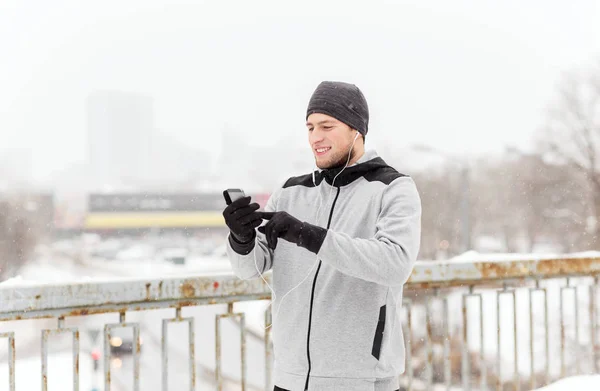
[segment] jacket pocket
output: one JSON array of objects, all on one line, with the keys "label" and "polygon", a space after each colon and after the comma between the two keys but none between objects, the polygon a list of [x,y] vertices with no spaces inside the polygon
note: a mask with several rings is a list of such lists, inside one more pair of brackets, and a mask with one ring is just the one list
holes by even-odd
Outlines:
[{"label": "jacket pocket", "polygon": [[386,305],[380,306],[380,308],[378,321],[373,343],[372,351],[372,355],[378,360],[379,360],[384,331],[385,327],[386,313]]}]

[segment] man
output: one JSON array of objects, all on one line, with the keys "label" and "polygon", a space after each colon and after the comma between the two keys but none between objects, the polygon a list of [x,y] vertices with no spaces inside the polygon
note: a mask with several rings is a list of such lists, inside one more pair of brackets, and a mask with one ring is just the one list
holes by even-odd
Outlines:
[{"label": "man", "polygon": [[[361,91],[355,85],[339,82],[321,82],[309,101],[306,117],[309,143],[319,170],[311,174],[291,178],[272,194],[263,212],[247,197],[235,201],[224,210],[223,215],[229,228],[228,253],[234,272],[241,279],[259,278],[267,270],[273,269],[274,299],[273,337],[275,364],[274,382],[276,391],[393,391],[399,389],[399,375],[404,372],[405,350],[399,316],[403,287],[411,273],[420,245],[421,202],[413,180],[390,167],[373,151],[365,152],[364,141],[368,131],[369,113],[367,103]],[[264,219],[267,223],[256,231]]]}]

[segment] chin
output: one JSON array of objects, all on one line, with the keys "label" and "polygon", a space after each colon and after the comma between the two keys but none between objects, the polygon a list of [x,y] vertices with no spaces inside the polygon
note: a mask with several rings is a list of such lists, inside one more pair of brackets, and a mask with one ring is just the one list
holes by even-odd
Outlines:
[{"label": "chin", "polygon": [[335,163],[328,160],[329,161],[316,161],[316,164],[318,168],[323,170],[328,169],[335,167]]},{"label": "chin", "polygon": [[345,164],[346,160],[337,156],[328,156],[326,159],[318,160],[315,155],[315,161],[316,165],[318,168],[323,170],[328,169],[335,168],[341,165],[342,166]]},{"label": "chin", "polygon": [[326,169],[328,168],[326,164],[324,162],[320,162],[316,161],[316,165],[318,168],[324,170],[322,169]]}]

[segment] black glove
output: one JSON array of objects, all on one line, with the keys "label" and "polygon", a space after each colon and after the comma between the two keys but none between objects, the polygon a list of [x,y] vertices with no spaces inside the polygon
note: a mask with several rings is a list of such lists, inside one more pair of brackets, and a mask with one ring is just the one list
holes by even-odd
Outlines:
[{"label": "black glove", "polygon": [[284,211],[278,212],[258,212],[263,219],[269,220],[265,226],[258,228],[259,232],[265,234],[268,245],[271,249],[275,249],[277,245],[278,237],[302,247],[316,254],[317,254],[321,247],[327,233],[326,229],[301,221]]},{"label": "black glove", "polygon": [[[256,212],[260,206],[256,203],[250,203],[251,197],[247,196],[239,199],[233,202],[224,209],[223,215],[226,224],[230,230],[231,236],[236,242],[231,242],[233,250],[239,253],[248,253],[254,248],[254,240],[256,236],[255,228],[259,226],[262,222],[261,214]],[[241,247],[235,245],[242,245]]]}]

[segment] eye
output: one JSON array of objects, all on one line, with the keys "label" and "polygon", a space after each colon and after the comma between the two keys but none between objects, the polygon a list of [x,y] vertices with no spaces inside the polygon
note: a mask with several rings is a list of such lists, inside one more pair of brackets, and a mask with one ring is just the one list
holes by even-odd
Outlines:
[{"label": "eye", "polygon": [[313,131],[313,127],[311,127],[309,128],[308,129],[309,132]]},{"label": "eye", "polygon": [[324,126],[324,129],[329,130],[333,128],[333,126],[326,125],[328,126]]}]

